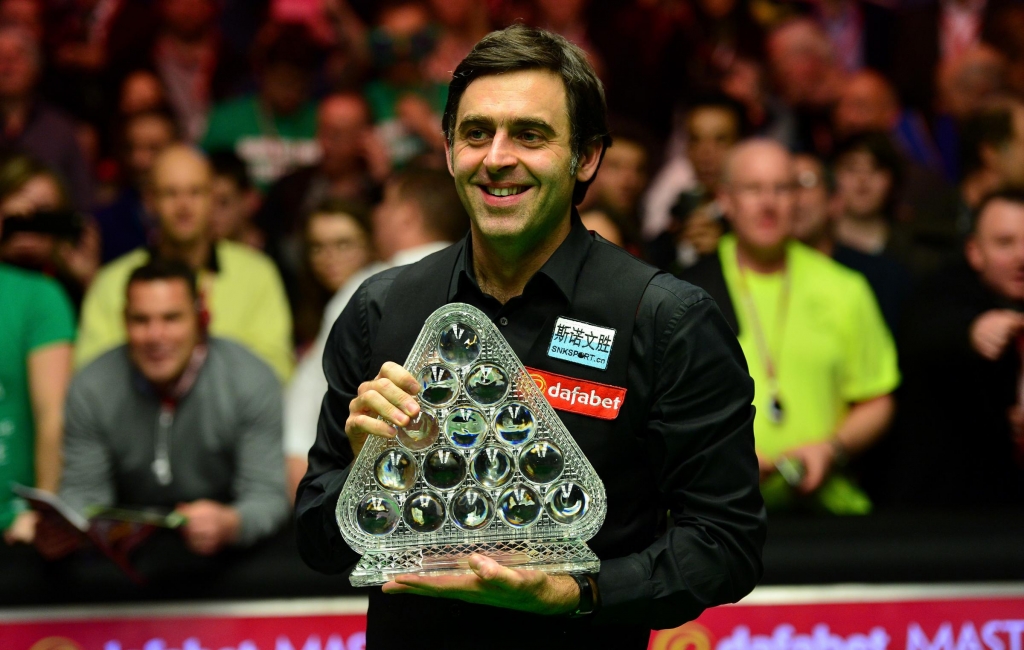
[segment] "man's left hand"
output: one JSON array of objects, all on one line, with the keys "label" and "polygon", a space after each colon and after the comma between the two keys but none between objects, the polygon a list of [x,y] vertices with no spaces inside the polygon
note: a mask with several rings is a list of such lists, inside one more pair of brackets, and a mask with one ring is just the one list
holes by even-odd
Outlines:
[{"label": "man's left hand", "polygon": [[186,517],[187,521],[182,531],[189,549],[200,555],[212,555],[228,544],[237,540],[240,527],[240,515],[234,508],[211,500],[204,499],[180,505],[176,508],[176,512]]},{"label": "man's left hand", "polygon": [[515,569],[503,566],[492,559],[478,554],[472,554],[468,561],[473,573],[464,575],[438,576],[402,575],[383,586],[383,592],[391,594],[405,593],[462,600],[468,602],[541,614],[558,615],[574,611],[580,601],[579,589],[574,579],[565,575],[549,575],[540,571]]},{"label": "man's left hand", "polygon": [[835,460],[835,448],[826,440],[826,442],[814,443],[788,450],[785,455],[800,461],[805,469],[805,475],[798,488],[799,493],[810,494],[819,488],[830,473]]}]

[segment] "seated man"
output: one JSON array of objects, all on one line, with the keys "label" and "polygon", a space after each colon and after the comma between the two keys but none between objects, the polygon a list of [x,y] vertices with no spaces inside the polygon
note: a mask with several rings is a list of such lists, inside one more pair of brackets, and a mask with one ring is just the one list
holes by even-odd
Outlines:
[{"label": "seated man", "polygon": [[892,393],[899,381],[894,343],[866,280],[859,274],[791,239],[795,185],[793,159],[778,143],[756,139],[737,146],[726,163],[719,200],[735,232],[722,238],[716,255],[708,256],[682,277],[709,291],[737,333],[755,384],[755,438],[762,478],[762,492],[769,508],[805,506],[838,514],[867,513],[871,507],[869,499],[837,470],[848,457],[869,449],[886,430],[893,413]]},{"label": "seated man", "polygon": [[158,259],[134,270],[128,278],[124,316],[129,342],[104,354],[75,376],[68,394],[65,430],[65,467],[59,496],[79,512],[92,505],[175,510],[188,518],[183,530],[186,547],[195,554],[211,555],[228,546],[247,546],[275,532],[287,519],[289,509],[284,490],[280,385],[270,368],[238,344],[206,335],[200,314],[194,274],[183,263]]},{"label": "seated man", "polygon": [[212,193],[212,174],[209,163],[198,151],[183,145],[175,145],[163,150],[153,167],[146,200],[159,220],[158,239],[153,249],[138,248],[106,265],[97,275],[84,300],[75,361],[79,368],[106,351],[125,342],[125,331],[123,317],[126,281],[132,270],[157,257],[182,261],[199,274],[199,284],[203,307],[209,311],[209,332],[243,344],[271,366],[282,381],[289,376],[292,369],[291,315],[280,277],[272,262],[264,255],[243,244],[211,237]]},{"label": "seated man", "polygon": [[1024,503],[1024,407],[1019,390],[1022,364],[1021,335],[1024,330],[1024,192],[1006,190],[983,200],[965,249],[967,257],[922,285],[908,306],[901,338],[901,365],[906,379],[899,393],[900,411],[894,427],[890,496],[899,503],[972,506]]}]

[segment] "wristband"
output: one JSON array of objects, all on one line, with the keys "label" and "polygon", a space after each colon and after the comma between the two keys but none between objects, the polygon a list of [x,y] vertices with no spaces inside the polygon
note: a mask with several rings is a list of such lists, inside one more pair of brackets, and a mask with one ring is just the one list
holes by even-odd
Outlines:
[{"label": "wristband", "polygon": [[579,602],[575,610],[570,615],[571,618],[580,617],[588,615],[595,611],[599,601],[597,593],[595,578],[590,574],[578,575],[572,574],[570,575],[575,581],[580,591]]}]

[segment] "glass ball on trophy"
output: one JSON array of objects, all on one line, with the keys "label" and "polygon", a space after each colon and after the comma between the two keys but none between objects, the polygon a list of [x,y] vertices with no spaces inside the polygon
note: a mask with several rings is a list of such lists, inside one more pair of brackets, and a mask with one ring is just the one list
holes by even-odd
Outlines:
[{"label": "glass ball on trophy", "polygon": [[375,476],[378,484],[386,490],[401,492],[412,488],[416,480],[417,466],[415,458],[408,452],[399,448],[392,448],[380,454],[375,465]]},{"label": "glass ball on trophy", "polygon": [[337,522],[347,544],[363,556],[349,578],[357,586],[381,584],[403,573],[466,573],[466,557],[479,552],[511,566],[553,572],[595,572],[601,564],[585,542],[601,528],[607,508],[604,486],[580,448],[494,324],[480,311],[468,305],[450,304],[428,317],[404,365],[418,380],[420,413],[406,426],[397,426],[395,438],[369,437],[354,462],[336,508]]},{"label": "glass ball on trophy", "polygon": [[470,486],[463,489],[452,498],[451,515],[455,524],[464,530],[478,530],[489,524],[494,515],[494,508],[488,493],[477,487]]},{"label": "glass ball on trophy", "polygon": [[433,487],[443,490],[451,489],[461,484],[465,478],[467,462],[464,456],[455,448],[438,447],[429,452],[424,459],[423,470],[424,480]]},{"label": "glass ball on trophy", "polygon": [[499,515],[504,522],[514,528],[520,528],[528,526],[536,522],[540,515],[542,509],[539,495],[530,487],[523,485],[516,485],[502,493],[499,500],[498,509]]},{"label": "glass ball on trophy", "polygon": [[437,441],[439,434],[439,428],[436,420],[433,415],[426,411],[422,410],[406,427],[397,427],[397,440],[406,448],[413,451],[424,450]]},{"label": "glass ball on trophy", "polygon": [[495,488],[500,487],[512,479],[514,467],[514,461],[505,451],[498,447],[490,446],[484,448],[473,457],[471,466],[472,476],[478,483],[487,488]]},{"label": "glass ball on trophy", "polygon": [[564,465],[563,457],[560,449],[553,442],[545,440],[538,440],[522,450],[519,459],[519,469],[530,482],[545,484],[554,481],[561,475]]},{"label": "glass ball on trophy", "polygon": [[476,447],[485,440],[488,430],[487,420],[480,410],[472,407],[463,407],[452,410],[445,422],[445,432],[452,444],[459,448],[468,449]]}]

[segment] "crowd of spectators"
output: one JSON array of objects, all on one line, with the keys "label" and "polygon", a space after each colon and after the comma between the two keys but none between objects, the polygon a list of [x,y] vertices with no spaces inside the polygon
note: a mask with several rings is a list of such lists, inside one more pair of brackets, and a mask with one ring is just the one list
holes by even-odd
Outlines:
[{"label": "crowd of spectators", "polygon": [[238,551],[281,532],[313,439],[325,384],[321,363],[329,330],[363,279],[390,266],[408,264],[466,235],[469,221],[447,172],[441,121],[451,71],[486,32],[519,21],[556,31],[586,50],[605,85],[614,141],[578,210],[586,226],[634,254],[709,291],[737,335],[756,385],[755,435],[766,502],[774,510],[862,515],[881,508],[1024,505],[1024,3],[1011,0],[486,0],[0,0],[0,527],[9,546],[36,543],[47,557],[67,556],[69,549],[37,538],[55,535],[11,488],[16,483],[59,495],[76,511],[115,506],[175,512],[187,518],[181,534],[162,535],[156,579],[181,562],[202,574],[210,565],[182,560]]}]

